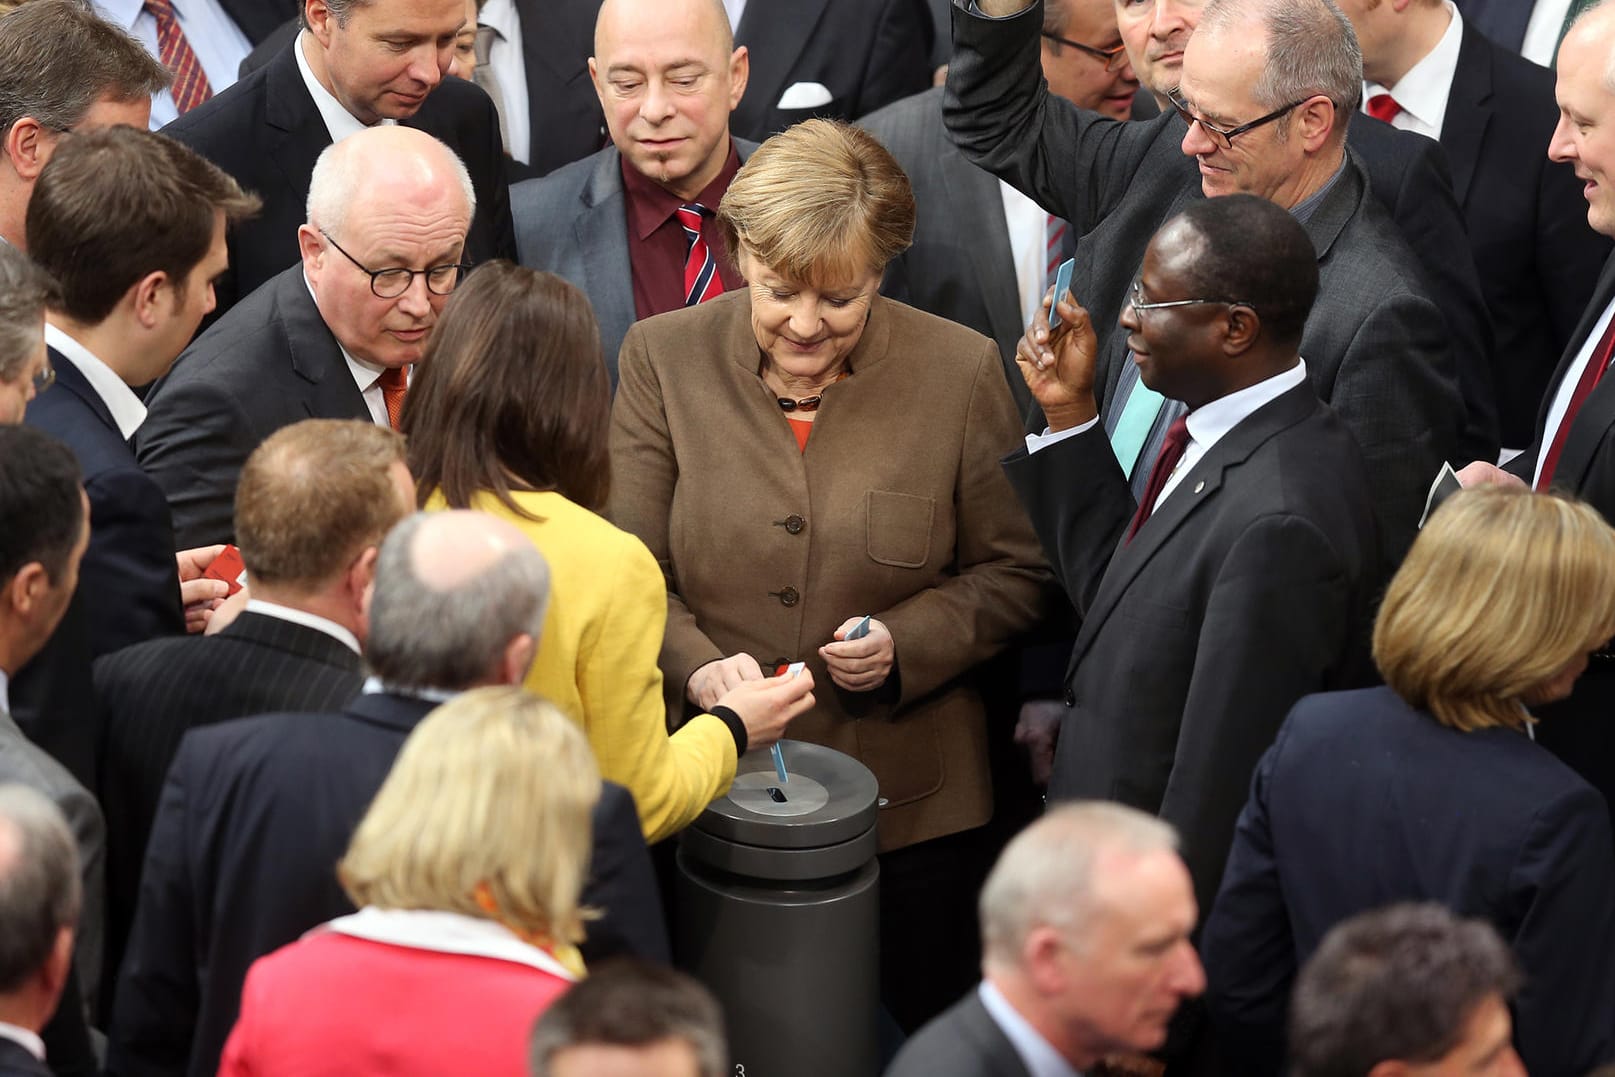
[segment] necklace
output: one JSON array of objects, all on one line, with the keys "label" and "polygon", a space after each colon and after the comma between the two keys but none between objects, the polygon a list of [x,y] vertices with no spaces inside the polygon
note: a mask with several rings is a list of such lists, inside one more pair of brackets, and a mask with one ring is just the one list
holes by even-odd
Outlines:
[{"label": "necklace", "polygon": [[[788,413],[800,411],[805,412],[812,412],[818,410],[822,402],[823,397],[822,392],[801,398],[792,398],[776,395],[776,402],[782,411]],[[836,377],[831,384],[844,380],[852,372],[844,368]],[[759,376],[763,376],[763,370],[760,363]]]}]

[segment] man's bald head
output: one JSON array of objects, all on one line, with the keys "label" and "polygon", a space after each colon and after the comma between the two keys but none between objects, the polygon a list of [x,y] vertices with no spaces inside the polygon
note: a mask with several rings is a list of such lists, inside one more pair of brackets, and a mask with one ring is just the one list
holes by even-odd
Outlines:
[{"label": "man's bald head", "polygon": [[350,211],[377,205],[417,206],[428,212],[448,211],[464,219],[467,230],[476,204],[475,190],[464,164],[446,145],[427,133],[404,125],[380,125],[365,129],[327,147],[319,156],[312,174],[306,207],[308,224],[336,234],[343,231]]},{"label": "man's bald head", "polygon": [[[702,28],[711,33],[710,42],[723,54],[729,54],[734,48],[734,35],[723,0],[604,0],[597,16],[594,41],[595,56],[609,50],[615,35],[620,35],[623,28],[675,17],[682,23]],[[606,35],[606,48],[602,48],[602,33]]]},{"label": "man's bald head", "polygon": [[389,686],[457,691],[494,681],[512,641],[524,636],[536,642],[541,632],[549,595],[549,567],[528,538],[511,524],[485,513],[458,510],[410,516],[393,530],[381,548],[370,609],[366,657],[373,671]]}]

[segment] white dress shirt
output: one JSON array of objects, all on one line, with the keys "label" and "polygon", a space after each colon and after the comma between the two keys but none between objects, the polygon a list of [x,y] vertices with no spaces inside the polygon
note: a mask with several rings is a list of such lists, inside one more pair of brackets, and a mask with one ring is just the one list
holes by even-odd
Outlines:
[{"label": "white dress shirt", "polygon": [[1030,325],[1039,312],[1046,287],[1047,267],[1047,212],[1030,198],[1001,180],[999,184],[1022,310],[1021,325]]},{"label": "white dress shirt", "polygon": [[250,598],[244,612],[251,612],[297,624],[325,633],[343,644],[357,654],[362,653],[358,640],[352,632],[336,622],[309,612],[255,598]]},{"label": "white dress shirt", "polygon": [[1369,97],[1388,92],[1402,109],[1392,120],[1393,126],[1439,140],[1462,43],[1462,18],[1450,0],[1445,5],[1451,20],[1439,43],[1390,88],[1366,81],[1363,106],[1366,113]]},{"label": "white dress shirt", "polygon": [[[373,421],[379,426],[390,427],[390,421],[386,408],[385,399],[379,382],[387,367],[358,359],[350,354],[340,341],[336,342]],[[318,301],[305,272],[304,276],[305,286],[318,307]],[[412,365],[405,377],[412,378]]]},{"label": "white dress shirt", "polygon": [[1540,479],[1544,461],[1568,410],[1569,404],[1574,392],[1615,314],[1615,300],[1604,310],[1589,332],[1586,340],[1555,389],[1545,426],[1540,450],[1535,465],[1532,481],[1533,489]]},{"label": "white dress shirt", "polygon": [[[1570,8],[1571,0],[1537,0],[1524,36],[1521,53],[1525,58],[1546,67],[1554,66],[1561,31]],[[1530,0],[1514,0],[1521,4]]]},{"label": "white dress shirt", "polygon": [[41,1062],[45,1061],[45,1047],[42,1039],[35,1033],[23,1027],[0,1021],[0,1037],[17,1043],[30,1053],[33,1057]]},{"label": "white dress shirt", "polygon": [[[1208,451],[1231,430],[1256,411],[1306,380],[1305,360],[1298,360],[1294,367],[1255,384],[1206,404],[1186,415],[1185,420],[1190,438],[1184,452],[1151,508],[1152,514]],[[1056,433],[1027,434],[1026,439],[1028,452],[1033,453],[1065,439],[1092,429],[1100,421],[1097,417],[1085,423]]]},{"label": "white dress shirt", "polygon": [[1009,1040],[1030,1077],[1081,1077],[1080,1073],[1043,1038],[1014,1008],[993,984],[983,979],[978,989],[978,996],[989,1016]]},{"label": "white dress shirt", "polygon": [[[239,66],[252,49],[251,42],[216,0],[172,0],[181,31],[190,45],[207,78],[211,92],[217,94],[236,82]],[[154,58],[160,58],[156,16],[145,10],[143,0],[94,0],[94,6],[103,17],[130,32]],[[152,96],[150,128],[155,131],[177,118],[178,112],[170,92],[166,89]]]},{"label": "white dress shirt", "polygon": [[499,90],[503,99],[502,122],[509,153],[517,162],[528,163],[531,158],[532,132],[520,15],[513,0],[488,0],[477,16],[478,24],[498,30],[490,47],[490,63],[497,72]]},{"label": "white dress shirt", "polygon": [[9,678],[7,673],[4,669],[0,669],[0,714],[9,714]]},{"label": "white dress shirt", "polygon": [[[347,110],[334,95],[321,84],[312,71],[304,49],[320,47],[306,30],[300,33],[295,42],[295,56],[301,76],[322,118],[334,144],[365,129],[366,125],[362,123]],[[389,125],[396,123],[392,118],[382,118],[378,124]]]},{"label": "white dress shirt", "polygon": [[115,372],[80,343],[56,326],[47,322],[45,329],[46,344],[70,362],[82,374],[110,412],[121,436],[126,440],[136,432],[146,417],[147,409],[140,399]]},{"label": "white dress shirt", "polygon": [[737,32],[748,0],[723,0],[724,7],[728,15],[732,30]]}]

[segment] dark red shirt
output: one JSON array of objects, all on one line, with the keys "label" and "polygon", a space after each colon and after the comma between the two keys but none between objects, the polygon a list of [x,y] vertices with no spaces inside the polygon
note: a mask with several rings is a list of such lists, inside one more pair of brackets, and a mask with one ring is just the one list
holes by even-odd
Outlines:
[{"label": "dark red shirt", "polygon": [[[638,320],[684,307],[684,272],[690,245],[675,213],[686,202],[634,169],[623,159],[621,164],[626,202],[628,240],[634,301]],[[745,282],[728,257],[714,219],[706,217],[702,233],[715,256],[725,292],[744,286]],[[741,164],[732,140],[723,169],[693,201],[714,212]]]}]

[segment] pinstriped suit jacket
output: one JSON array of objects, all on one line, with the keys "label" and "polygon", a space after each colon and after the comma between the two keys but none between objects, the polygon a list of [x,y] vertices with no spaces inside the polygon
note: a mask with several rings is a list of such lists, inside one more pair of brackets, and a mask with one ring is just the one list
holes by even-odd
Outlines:
[{"label": "pinstriped suit jacket", "polygon": [[102,803],[112,806],[108,822],[108,892],[107,985],[114,979],[133,917],[145,848],[165,777],[183,735],[192,728],[272,711],[337,711],[362,688],[361,658],[342,642],[321,631],[258,612],[246,612],[216,636],[167,637],[128,647],[97,660],[93,672],[100,705],[100,743],[97,790]]}]

